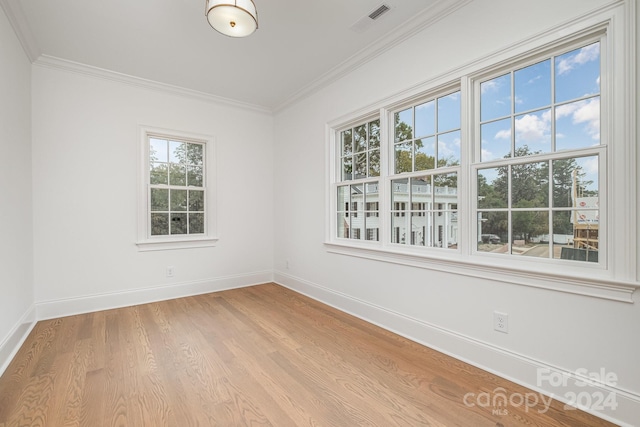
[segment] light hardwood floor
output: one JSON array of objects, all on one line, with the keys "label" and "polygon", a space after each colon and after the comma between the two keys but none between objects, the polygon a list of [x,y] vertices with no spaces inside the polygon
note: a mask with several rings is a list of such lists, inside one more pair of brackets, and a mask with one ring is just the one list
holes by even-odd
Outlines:
[{"label": "light hardwood floor", "polygon": [[613,425],[578,410],[563,410],[563,404],[554,401],[546,412],[543,403],[531,408],[525,405],[500,408],[464,405],[465,394],[499,393],[502,386],[508,395],[529,393],[529,402],[535,401],[531,391],[274,284],[252,287],[39,322],[0,380],[0,427],[29,426],[225,426],[342,426],[598,426]]}]

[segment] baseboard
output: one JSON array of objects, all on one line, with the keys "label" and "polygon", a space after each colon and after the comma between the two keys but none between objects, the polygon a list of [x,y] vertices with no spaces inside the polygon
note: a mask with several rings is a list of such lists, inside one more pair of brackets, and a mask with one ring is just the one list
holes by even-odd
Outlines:
[{"label": "baseboard", "polygon": [[273,272],[269,270],[189,282],[184,282],[167,285],[149,287],[117,292],[37,302],[37,320],[43,320],[123,307],[196,295],[255,285],[273,281]]},{"label": "baseboard", "polygon": [[0,376],[2,375],[26,339],[36,323],[36,309],[35,305],[31,305],[0,344]]},{"label": "baseboard", "polygon": [[[529,357],[493,345],[387,309],[284,273],[276,271],[273,278],[276,283],[407,338],[547,396],[568,404],[576,404],[582,410],[622,426],[631,426],[637,424],[637,414],[640,414],[640,395],[614,386],[595,381],[580,372],[570,372]],[[496,398],[500,391],[496,389],[492,397]],[[473,404],[473,396],[469,402]]]}]

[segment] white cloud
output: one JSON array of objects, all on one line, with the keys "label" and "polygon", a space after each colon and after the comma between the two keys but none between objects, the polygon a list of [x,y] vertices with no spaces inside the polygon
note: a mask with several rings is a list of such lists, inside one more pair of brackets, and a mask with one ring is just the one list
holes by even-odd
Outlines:
[{"label": "white cloud", "polygon": [[482,161],[486,161],[493,160],[495,157],[493,153],[483,148],[482,150],[481,148],[481,159]]},{"label": "white cloud", "polygon": [[499,84],[494,80],[490,80],[490,81],[483,82],[481,85],[481,93],[483,94],[491,91],[495,91],[499,88]]},{"label": "white cloud", "polygon": [[511,137],[511,129],[505,129],[497,132],[495,136],[496,139],[510,139]]},{"label": "white cloud", "polygon": [[590,157],[585,159],[582,163],[582,165],[581,165],[587,174],[596,174],[597,176],[598,170],[598,157],[593,156],[595,157]]},{"label": "white cloud", "polygon": [[573,124],[576,125],[585,124],[585,131],[594,139],[599,140],[600,136],[600,103],[599,98],[593,98],[591,99],[577,102],[560,106],[556,110],[556,118],[559,119],[563,117],[570,116]]},{"label": "white cloud", "polygon": [[[460,138],[456,138],[450,142],[452,143],[448,145],[446,141],[438,140],[438,150],[439,158],[447,158],[452,156],[457,158],[459,156],[460,148]],[[451,146],[456,147],[451,149]]]},{"label": "white cloud", "polygon": [[536,142],[540,141],[545,142],[549,141],[550,129],[550,111],[545,111],[542,115],[531,114],[527,114],[515,120],[516,137],[520,140]]},{"label": "white cloud", "polygon": [[542,78],[542,76],[541,75],[537,75],[537,76],[531,79],[526,83],[529,85],[533,84],[538,80]]},{"label": "white cloud", "polygon": [[567,57],[561,60],[557,65],[558,74],[562,75],[571,72],[577,65],[581,65],[591,61],[597,60],[600,54],[599,45],[600,44],[597,43],[584,47],[575,54]]}]

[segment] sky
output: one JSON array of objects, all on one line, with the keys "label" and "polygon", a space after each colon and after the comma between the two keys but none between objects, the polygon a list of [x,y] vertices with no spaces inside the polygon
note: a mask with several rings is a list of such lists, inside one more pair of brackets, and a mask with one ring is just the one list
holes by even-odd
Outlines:
[{"label": "sky", "polygon": [[[600,43],[597,42],[481,83],[481,161],[489,161],[511,155],[512,146],[516,149],[526,146],[533,152],[548,152],[590,147],[600,143]],[[597,158],[592,157],[578,160],[588,179],[597,182]]]}]

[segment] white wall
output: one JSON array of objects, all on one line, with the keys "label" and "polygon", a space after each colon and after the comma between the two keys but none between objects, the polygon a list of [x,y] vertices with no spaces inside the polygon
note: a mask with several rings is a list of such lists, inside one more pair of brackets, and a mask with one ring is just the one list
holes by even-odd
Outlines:
[{"label": "white wall", "polygon": [[[34,65],[33,76],[34,259],[35,296],[39,317],[55,317],[69,312],[84,311],[268,281],[271,277],[273,254],[273,160],[273,118],[267,114],[52,68]],[[219,241],[216,247],[163,251],[139,252],[135,244],[137,233],[136,193],[139,138],[139,125],[163,128],[214,136],[217,144],[218,216]],[[166,278],[166,266],[174,266],[174,278]]]},{"label": "white wall", "polygon": [[33,242],[32,237],[31,166],[31,66],[15,34],[4,13],[0,10],[0,196],[1,203],[0,214],[0,320],[0,374],[6,360],[21,337],[26,331],[33,316],[30,312],[33,304],[32,265]]},{"label": "white wall", "polygon": [[[640,366],[637,361],[640,350],[640,306],[635,291],[635,305],[539,289],[328,253],[324,248],[326,204],[325,195],[325,124],[447,72],[593,9],[606,1],[589,0],[520,2],[493,0],[474,2],[366,64],[329,86],[277,114],[275,143],[276,231],[275,260],[276,280],[334,305],[508,377],[535,387],[535,366],[554,366],[568,373],[583,368],[593,372],[603,368],[618,375],[619,400],[629,399],[631,403],[624,408],[608,412],[606,416],[629,422],[631,412],[640,408]],[[509,313],[509,334],[494,332],[492,326],[493,310]],[[531,365],[531,372],[522,372],[523,365]]]}]

